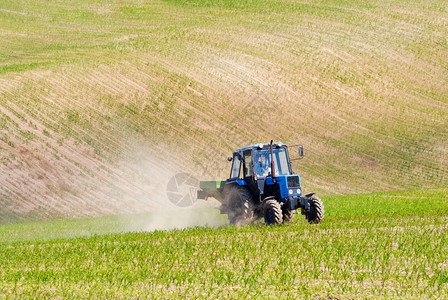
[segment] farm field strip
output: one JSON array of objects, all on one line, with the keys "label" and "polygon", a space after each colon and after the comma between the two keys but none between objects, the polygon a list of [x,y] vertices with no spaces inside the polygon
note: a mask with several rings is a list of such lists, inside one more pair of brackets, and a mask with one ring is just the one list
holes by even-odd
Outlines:
[{"label": "farm field strip", "polygon": [[[387,5],[375,0],[367,6],[355,1],[340,3],[297,3],[282,1],[249,3],[198,1],[157,1],[153,2],[87,3],[74,0],[69,4],[36,2],[26,5],[4,3],[1,36],[10,42],[0,45],[0,97],[15,104],[0,102],[3,150],[16,156],[1,157],[6,168],[11,161],[26,161],[14,151],[22,146],[36,152],[45,152],[47,140],[57,141],[61,146],[51,149],[56,156],[65,143],[75,142],[87,152],[94,166],[108,167],[112,182],[114,173],[123,171],[113,167],[135,141],[148,141],[184,150],[167,154],[173,167],[202,172],[207,148],[212,145],[213,156],[226,157],[231,149],[246,143],[264,141],[268,134],[289,143],[301,142],[317,155],[302,163],[300,172],[310,180],[311,188],[326,194],[336,193],[373,192],[376,186],[389,190],[415,186],[423,181],[436,186],[446,184],[446,126],[447,122],[446,47],[445,5],[443,1],[419,2],[394,1]],[[77,168],[89,170],[90,182],[95,180],[95,170],[76,153],[68,158],[78,163]],[[215,170],[205,170],[210,177],[224,177],[227,173],[226,161],[218,161]],[[67,162],[47,159],[59,169],[74,169]],[[95,191],[82,191],[73,186],[74,193],[95,198]],[[18,111],[23,118],[9,120]],[[366,184],[367,178],[374,178],[375,184]],[[86,181],[72,176],[81,185]],[[347,186],[336,183],[347,180]],[[243,125],[250,130],[240,132]],[[32,122],[38,129],[30,129]]]},{"label": "farm field strip", "polygon": [[[398,192],[330,197],[323,199],[329,216],[320,225],[310,226],[300,214],[296,216],[293,224],[281,226],[256,225],[241,227],[226,226],[215,228],[199,227],[166,231],[115,233],[126,224],[130,230],[137,230],[151,214],[129,216],[30,223],[0,226],[0,297],[16,296],[29,297],[194,297],[217,298],[237,297],[314,298],[428,298],[444,298],[448,292],[448,240],[447,235],[448,205],[446,188],[437,188]],[[435,208],[420,210],[415,205],[417,199]],[[209,209],[202,209],[202,215],[210,213]],[[388,199],[391,206],[380,205]],[[8,241],[8,231],[15,237]],[[27,235],[34,230],[37,235]]]}]

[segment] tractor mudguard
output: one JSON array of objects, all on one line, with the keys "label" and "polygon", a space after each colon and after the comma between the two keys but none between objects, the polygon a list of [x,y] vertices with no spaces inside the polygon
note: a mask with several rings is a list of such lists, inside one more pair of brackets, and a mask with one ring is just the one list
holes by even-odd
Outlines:
[{"label": "tractor mudguard", "polygon": [[239,185],[240,186],[246,186],[247,184],[247,182],[243,179],[237,179],[233,180],[229,180],[225,183],[228,184],[230,184],[235,183]]}]

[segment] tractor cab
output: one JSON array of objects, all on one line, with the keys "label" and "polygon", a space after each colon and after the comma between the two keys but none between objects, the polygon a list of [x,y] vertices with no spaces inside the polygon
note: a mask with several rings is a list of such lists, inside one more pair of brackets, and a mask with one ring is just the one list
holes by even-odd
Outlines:
[{"label": "tractor cab", "polygon": [[229,157],[229,160],[233,162],[229,179],[241,179],[249,177],[272,177],[272,162],[274,162],[275,167],[275,173],[273,177],[281,175],[287,175],[291,174],[291,168],[287,148],[284,144],[276,145],[272,150],[273,154],[271,157],[270,144],[259,144],[238,149],[234,152],[233,157]]},{"label": "tractor cab", "polygon": [[269,196],[273,196],[280,199],[284,199],[290,196],[295,196],[297,197],[301,195],[299,175],[294,175],[292,169],[287,146],[281,143],[257,144],[240,148],[233,153],[233,157],[229,157],[229,161],[232,161],[231,174],[226,184],[231,184],[236,183],[241,186],[246,186],[251,190],[253,195],[257,197],[259,201]]}]

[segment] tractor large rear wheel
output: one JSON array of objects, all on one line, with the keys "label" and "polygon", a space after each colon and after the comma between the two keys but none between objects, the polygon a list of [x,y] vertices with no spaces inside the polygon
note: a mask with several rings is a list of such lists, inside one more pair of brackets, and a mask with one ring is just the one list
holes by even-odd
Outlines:
[{"label": "tractor large rear wheel", "polygon": [[233,185],[226,188],[223,194],[223,200],[222,211],[226,213],[228,217],[230,224],[235,225],[242,225],[251,223],[253,221],[254,217],[252,201],[252,196],[251,192],[247,188],[240,186]]},{"label": "tractor large rear wheel", "polygon": [[319,198],[315,197],[310,197],[308,201],[309,205],[310,203],[310,208],[309,212],[305,212],[306,218],[310,224],[317,224],[321,222],[324,217],[324,207],[322,202]]},{"label": "tractor large rear wheel", "polygon": [[279,203],[274,199],[268,199],[264,204],[263,209],[265,222],[269,225],[274,224],[281,224],[283,221],[283,216],[281,207]]}]

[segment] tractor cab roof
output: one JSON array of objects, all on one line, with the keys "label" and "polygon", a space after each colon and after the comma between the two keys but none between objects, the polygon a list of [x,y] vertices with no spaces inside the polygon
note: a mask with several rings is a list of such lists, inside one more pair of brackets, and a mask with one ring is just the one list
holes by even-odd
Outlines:
[{"label": "tractor cab roof", "polygon": [[[269,149],[270,145],[270,143],[257,143],[259,144],[255,144],[239,148],[234,152],[239,153],[246,151],[246,150],[259,149]],[[281,142],[276,142],[274,143],[273,144],[273,148],[288,147],[285,145]]]}]

